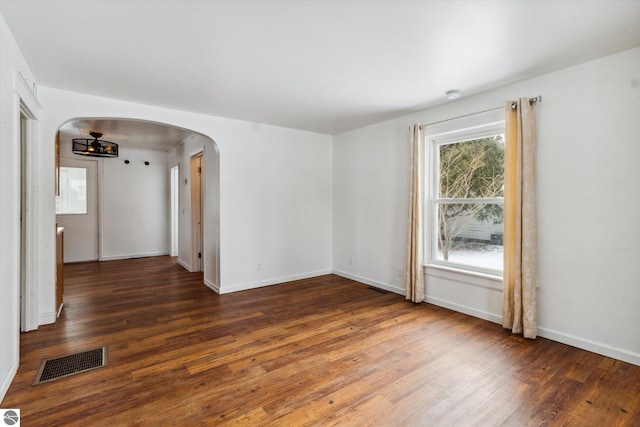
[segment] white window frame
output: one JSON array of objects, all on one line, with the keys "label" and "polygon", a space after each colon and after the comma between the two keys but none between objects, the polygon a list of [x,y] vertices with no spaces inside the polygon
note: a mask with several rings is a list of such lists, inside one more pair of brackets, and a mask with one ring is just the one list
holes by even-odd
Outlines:
[{"label": "white window frame", "polygon": [[503,203],[503,198],[481,199],[438,199],[439,179],[438,155],[440,146],[454,143],[478,139],[498,134],[505,134],[504,109],[486,112],[425,127],[425,163],[427,167],[425,174],[426,183],[425,188],[425,237],[424,241],[425,267],[446,270],[481,277],[500,280],[503,275],[503,271],[436,259],[438,240],[437,203],[461,203],[479,201],[497,203]]},{"label": "white window frame", "polygon": [[[56,197],[56,215],[88,215],[88,204],[87,183],[88,179],[86,167],[70,166],[60,166],[60,172],[61,174],[63,169],[80,169],[84,170],[85,190],[85,197],[84,212],[59,212],[57,208],[58,208],[58,203],[61,203],[63,200],[63,188],[60,189],[60,195]],[[65,182],[66,197],[69,197],[68,192],[70,188],[69,182]],[[63,184],[61,179],[61,186]]]}]

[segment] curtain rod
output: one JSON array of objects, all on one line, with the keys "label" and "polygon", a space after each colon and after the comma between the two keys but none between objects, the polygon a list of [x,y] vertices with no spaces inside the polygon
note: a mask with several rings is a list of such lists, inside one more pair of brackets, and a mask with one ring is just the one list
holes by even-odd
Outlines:
[{"label": "curtain rod", "polygon": [[[475,115],[493,111],[504,109],[504,105],[500,107],[497,107],[489,109],[467,114],[448,119],[433,122],[420,125],[423,127],[429,126],[463,118]],[[529,99],[529,103],[531,104],[539,102],[542,102],[542,98],[539,94],[538,96]],[[517,108],[517,103],[511,103],[512,109]]]},{"label": "curtain rod", "polygon": [[[531,104],[535,103],[542,102],[542,97],[539,95],[533,98],[529,98],[529,103]],[[511,105],[512,110],[517,108],[517,102],[513,102]]]}]

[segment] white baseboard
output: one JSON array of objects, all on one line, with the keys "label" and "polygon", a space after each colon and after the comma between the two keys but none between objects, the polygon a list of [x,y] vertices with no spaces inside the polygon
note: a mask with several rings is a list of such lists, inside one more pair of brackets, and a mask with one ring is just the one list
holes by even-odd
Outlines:
[{"label": "white baseboard", "polygon": [[425,296],[425,302],[438,306],[446,308],[451,310],[496,323],[500,324],[502,323],[502,319],[501,315],[498,315],[455,303],[445,300],[428,296]]},{"label": "white baseboard", "polygon": [[601,343],[578,337],[568,334],[544,328],[538,327],[538,336],[562,343],[585,350],[636,365],[640,366],[640,354],[614,347]]},{"label": "white baseboard", "polygon": [[0,402],[2,402],[18,370],[18,361],[14,364],[13,364],[2,379],[2,381],[0,384]]},{"label": "white baseboard", "polygon": [[[538,327],[538,336],[588,351],[640,366],[640,354],[617,348],[604,344],[542,327]],[[475,317],[490,321],[498,324],[502,324],[502,317],[499,315],[482,311],[466,306],[440,299],[427,296],[424,301],[432,304],[443,307]]]},{"label": "white baseboard", "polygon": [[49,312],[40,312],[39,315],[39,325],[54,324],[57,318],[57,312],[55,311],[51,311]]},{"label": "white baseboard", "polygon": [[204,284],[218,294],[220,294],[220,286],[215,284],[212,282],[206,279],[204,279]]},{"label": "white baseboard", "polygon": [[99,261],[106,261],[126,259],[141,258],[145,257],[164,256],[169,255],[169,251],[163,251],[159,252],[138,253],[134,254],[123,254],[107,256],[101,256]]},{"label": "white baseboard", "polygon": [[219,294],[224,294],[246,290],[283,283],[292,281],[305,279],[324,275],[331,274],[331,270],[323,270],[295,275],[274,278],[261,281],[227,286],[221,286],[219,290]]},{"label": "white baseboard", "polygon": [[[588,351],[636,365],[640,366],[640,354],[568,334],[541,327],[538,327],[538,336]],[[497,314],[484,311],[442,299],[426,296],[425,299],[426,302],[498,324],[502,324],[502,319],[501,314]],[[333,274],[351,279],[372,286],[400,294],[404,296],[404,290],[387,284],[334,269]]]},{"label": "white baseboard", "polygon": [[333,270],[332,273],[336,275],[369,285],[378,288],[402,295],[406,294],[405,293],[405,289],[394,286],[388,285],[384,283],[369,279],[356,275],[342,271],[338,270]]},{"label": "white baseboard", "polygon": [[182,266],[184,268],[189,272],[192,272],[190,264],[186,263],[186,262],[179,258],[178,259],[178,264]]}]

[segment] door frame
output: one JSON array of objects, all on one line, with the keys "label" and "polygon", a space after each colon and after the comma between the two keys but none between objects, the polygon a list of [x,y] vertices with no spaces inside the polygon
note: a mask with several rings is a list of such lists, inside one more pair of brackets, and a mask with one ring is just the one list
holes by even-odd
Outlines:
[{"label": "door frame", "polygon": [[[18,263],[19,287],[19,314],[20,330],[24,332],[37,329],[40,323],[39,302],[37,285],[39,281],[39,268],[38,256],[39,252],[38,203],[37,197],[38,193],[36,174],[38,168],[36,153],[34,148],[37,144],[37,137],[39,114],[42,108],[34,92],[35,88],[30,87],[24,78],[18,71],[14,71],[14,103],[17,114],[13,122],[14,130],[19,146],[18,157],[21,175],[24,167],[25,189],[19,184],[20,205],[24,199],[24,216],[21,227],[24,227],[24,240],[22,229],[18,231],[18,251],[20,259]],[[26,120],[23,124],[23,115]]]}]

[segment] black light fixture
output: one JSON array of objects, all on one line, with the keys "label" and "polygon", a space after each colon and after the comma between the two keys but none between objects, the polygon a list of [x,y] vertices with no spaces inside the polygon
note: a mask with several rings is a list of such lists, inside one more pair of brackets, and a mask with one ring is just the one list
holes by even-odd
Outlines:
[{"label": "black light fixture", "polygon": [[93,139],[87,138],[76,138],[72,139],[72,149],[73,153],[81,155],[97,157],[118,157],[118,144],[100,139],[104,134],[97,132],[89,132]]}]

